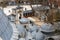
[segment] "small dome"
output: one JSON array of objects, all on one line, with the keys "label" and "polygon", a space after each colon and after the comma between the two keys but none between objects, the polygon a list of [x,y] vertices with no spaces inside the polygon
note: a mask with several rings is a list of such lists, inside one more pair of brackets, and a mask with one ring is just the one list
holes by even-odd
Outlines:
[{"label": "small dome", "polygon": [[22,23],[28,23],[30,21],[26,18],[21,18],[20,21]]},{"label": "small dome", "polygon": [[27,40],[32,40],[33,37],[32,36],[30,32],[27,32],[26,39]]},{"label": "small dome", "polygon": [[38,26],[34,24],[33,25],[31,24],[29,25],[30,31],[36,31],[38,28]]},{"label": "small dome", "polygon": [[48,23],[49,24],[45,23],[41,26],[41,31],[47,32],[51,32],[55,31],[54,26],[53,28],[52,24]]},{"label": "small dome", "polygon": [[36,35],[36,40],[44,40],[45,39],[45,35],[43,33],[39,32],[37,32]]}]

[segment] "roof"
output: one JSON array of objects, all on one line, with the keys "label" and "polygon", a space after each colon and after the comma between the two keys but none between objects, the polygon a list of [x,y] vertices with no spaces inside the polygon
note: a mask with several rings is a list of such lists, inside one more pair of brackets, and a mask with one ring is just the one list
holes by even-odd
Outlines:
[{"label": "roof", "polygon": [[41,6],[33,8],[35,10],[39,10],[37,11],[41,10],[45,10],[50,9],[49,6]]},{"label": "roof", "polygon": [[11,9],[14,10],[23,9],[23,7],[17,7],[15,8]]}]

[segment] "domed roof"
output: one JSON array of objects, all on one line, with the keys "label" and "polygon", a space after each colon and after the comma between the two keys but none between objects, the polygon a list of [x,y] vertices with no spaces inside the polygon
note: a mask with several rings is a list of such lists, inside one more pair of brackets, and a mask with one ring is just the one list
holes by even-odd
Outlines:
[{"label": "domed roof", "polygon": [[49,24],[45,23],[41,26],[41,31],[48,32],[50,32],[55,31],[54,26],[53,28],[52,24],[48,23]]},{"label": "domed roof", "polygon": [[18,24],[16,25],[19,32],[19,33],[24,32],[25,32],[24,25],[20,24]]},{"label": "domed roof", "polygon": [[29,24],[30,31],[36,31],[38,28],[38,26],[34,24],[32,25],[33,24]]},{"label": "domed roof", "polygon": [[21,18],[20,21],[22,23],[28,23],[30,21],[26,18]]},{"label": "domed roof", "polygon": [[10,40],[11,37],[13,32],[13,29],[9,22],[7,17],[4,13],[3,10],[0,9],[0,37],[4,40]]},{"label": "domed roof", "polygon": [[37,32],[36,35],[36,40],[44,40],[45,36],[43,33],[39,32]]}]

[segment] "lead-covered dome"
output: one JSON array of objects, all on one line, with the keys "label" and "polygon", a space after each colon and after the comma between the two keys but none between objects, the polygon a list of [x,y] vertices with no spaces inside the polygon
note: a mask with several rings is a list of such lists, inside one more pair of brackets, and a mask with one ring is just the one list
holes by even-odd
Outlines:
[{"label": "lead-covered dome", "polygon": [[10,24],[7,17],[4,13],[3,10],[0,9],[0,37],[4,40],[10,40],[11,37],[13,32],[12,26]]}]

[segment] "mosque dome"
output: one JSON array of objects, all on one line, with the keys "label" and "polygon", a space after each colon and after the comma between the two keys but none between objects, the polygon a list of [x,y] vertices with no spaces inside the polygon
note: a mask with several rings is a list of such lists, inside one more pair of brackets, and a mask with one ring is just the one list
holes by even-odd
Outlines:
[{"label": "mosque dome", "polygon": [[52,24],[48,23],[44,23],[41,27],[41,31],[47,32],[51,32],[55,31],[54,26]]},{"label": "mosque dome", "polygon": [[4,13],[3,10],[0,9],[0,36],[2,39],[3,40],[10,40],[13,32],[12,26],[10,24],[7,17]]},{"label": "mosque dome", "polygon": [[30,21],[26,18],[21,18],[20,21],[22,23],[28,23]]}]

